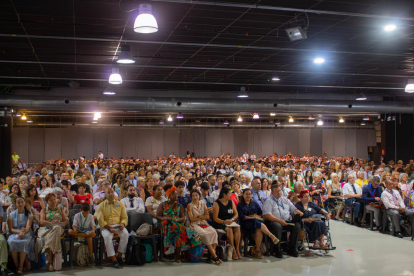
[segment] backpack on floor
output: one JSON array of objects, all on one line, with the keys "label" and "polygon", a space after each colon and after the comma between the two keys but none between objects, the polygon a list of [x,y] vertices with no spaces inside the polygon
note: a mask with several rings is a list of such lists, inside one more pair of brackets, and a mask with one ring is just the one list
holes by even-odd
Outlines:
[{"label": "backpack on floor", "polygon": [[201,262],[200,261],[204,254],[208,252],[208,249],[202,245],[198,245],[200,246],[193,247],[189,249],[189,261],[195,263]]},{"label": "backpack on floor", "polygon": [[142,244],[145,248],[145,252],[144,254],[145,258],[145,262],[147,263],[151,263],[152,262],[153,254],[153,249],[151,244],[147,243],[142,243]]},{"label": "backpack on floor", "polygon": [[216,253],[217,257],[223,261],[223,262],[227,262],[228,261],[228,257],[226,245],[222,245],[220,242],[219,246],[218,244],[216,248]]},{"label": "backpack on floor", "polygon": [[146,249],[144,245],[142,244],[140,240],[133,237],[129,237],[129,239],[126,252],[126,256],[125,260],[127,265],[134,265],[141,266],[145,264],[145,257],[144,253]]},{"label": "backpack on floor", "polygon": [[408,221],[404,220],[401,223],[401,234],[405,237],[411,237],[412,235],[412,226]]},{"label": "backpack on floor", "polygon": [[83,245],[83,244],[79,246],[77,253],[77,265],[80,266],[87,266],[89,261],[89,250],[87,245]]}]

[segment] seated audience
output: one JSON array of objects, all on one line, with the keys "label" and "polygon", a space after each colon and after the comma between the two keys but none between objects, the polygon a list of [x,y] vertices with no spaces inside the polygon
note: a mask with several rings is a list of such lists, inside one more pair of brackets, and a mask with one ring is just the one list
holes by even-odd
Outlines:
[{"label": "seated audience", "polygon": [[61,238],[64,233],[63,227],[67,227],[68,223],[67,217],[64,211],[57,206],[56,195],[50,192],[45,198],[47,204],[47,208],[43,209],[40,214],[40,225],[42,226],[39,230],[39,237],[42,239],[43,243],[42,253],[48,253],[48,259],[49,263],[48,267],[48,271],[54,271],[53,262],[55,253],[61,253]]},{"label": "seated audience", "polygon": [[290,192],[289,193],[287,198],[294,204],[300,201],[300,195],[302,190],[304,190],[304,186],[302,182],[298,181],[297,180],[293,186],[294,190]]},{"label": "seated audience", "polygon": [[121,201],[124,205],[127,211],[129,211],[133,210],[139,213],[143,213],[145,212],[145,208],[144,203],[140,197],[137,197],[135,186],[131,185],[127,187],[127,192],[126,197],[124,197]]},{"label": "seated audience", "polygon": [[53,192],[56,196],[56,202],[59,208],[65,212],[66,216],[68,216],[69,212],[69,206],[68,199],[63,197],[63,190],[60,188],[53,188]]},{"label": "seated audience", "polygon": [[405,173],[401,173],[399,177],[399,184],[401,187],[402,196],[403,200],[404,200],[411,191],[412,189],[411,185],[408,182],[408,175]]},{"label": "seated audience", "polygon": [[379,207],[375,207],[369,204],[372,203],[377,203],[377,204],[381,202],[381,195],[383,191],[380,185],[380,180],[378,176],[373,176],[370,184],[364,186],[362,190],[362,194],[361,201],[365,204],[365,208],[369,211],[373,211],[374,213],[374,217],[376,226],[379,231],[382,229],[381,210]]},{"label": "seated audience", "polygon": [[33,221],[33,215],[25,207],[25,201],[23,197],[18,197],[15,204],[17,209],[11,213],[7,221],[10,234],[8,238],[8,243],[11,256],[14,263],[17,268],[17,274],[23,275],[24,264],[26,265],[26,269],[29,269],[29,264],[26,260],[26,256],[29,261],[34,261],[36,257],[35,254],[35,238],[33,233],[31,229]]},{"label": "seated audience", "polygon": [[40,214],[42,209],[46,208],[45,207],[44,200],[38,196],[38,192],[35,186],[30,184],[27,188],[26,190],[26,194],[25,198],[30,198],[32,202],[33,208]]},{"label": "seated audience", "polygon": [[165,185],[164,187],[168,200],[160,204],[157,210],[157,218],[159,222],[159,226],[164,243],[164,252],[171,248],[169,247],[174,247],[175,255],[175,261],[181,264],[181,260],[180,256],[182,247],[184,249],[197,246],[201,244],[200,236],[193,230],[186,228],[183,224],[185,220],[185,210],[179,202],[178,204],[178,197],[176,192],[177,188],[175,186]]},{"label": "seated audience", "polygon": [[303,213],[302,219],[304,222],[304,226],[308,235],[310,242],[313,242],[313,247],[318,248],[325,249],[329,247],[325,244],[323,244],[323,240],[326,233],[326,226],[324,221],[319,219],[319,220],[315,219],[313,215],[321,214],[325,216],[328,221],[330,218],[329,213],[311,201],[310,200],[309,190],[302,190],[300,196],[301,200],[294,206]]},{"label": "seated audience", "polygon": [[271,180],[269,180],[266,178],[262,178],[261,181],[261,189],[264,193],[267,196],[265,197],[269,197],[270,195],[270,186]]},{"label": "seated audience", "polygon": [[185,187],[185,183],[181,181],[177,181],[174,185],[177,189],[178,202],[182,205],[184,209],[186,209],[188,204],[192,201],[191,200],[190,196],[184,193]]},{"label": "seated audience", "polygon": [[44,198],[45,198],[47,194],[52,193],[53,193],[53,191],[49,184],[47,179],[43,177],[42,179],[41,177],[39,184],[38,193],[39,197]]},{"label": "seated audience", "polygon": [[73,221],[72,229],[69,229],[68,234],[75,238],[84,238],[87,244],[89,252],[89,265],[94,265],[93,250],[93,241],[92,239],[96,236],[95,231],[96,231],[96,227],[93,216],[90,213],[90,204],[86,203],[81,203],[81,211],[74,216]]},{"label": "seated audience", "polygon": [[206,245],[209,251],[211,257],[210,262],[213,264],[219,265],[223,262],[217,256],[215,252],[217,245],[218,240],[217,233],[213,227],[211,227],[207,221],[210,217],[206,204],[200,201],[201,193],[197,189],[193,189],[190,194],[192,201],[188,204],[187,209],[190,222],[189,228],[197,232],[200,237],[202,244]]},{"label": "seated audience", "polygon": [[348,206],[353,206],[354,208],[354,222],[357,226],[361,226],[360,221],[359,223],[358,219],[360,215],[360,209],[361,205],[360,200],[362,197],[362,190],[360,186],[356,184],[355,183],[355,176],[351,173],[348,177],[348,183],[345,184],[342,191],[345,198],[345,205]]},{"label": "seated audience", "polygon": [[269,236],[273,243],[277,244],[279,241],[268,229],[264,223],[262,223],[262,211],[259,205],[252,198],[252,193],[250,189],[245,189],[241,198],[240,202],[237,206],[237,210],[239,217],[241,230],[248,238],[254,235],[255,245],[255,253],[254,257],[260,259],[264,258],[261,252],[261,246],[263,237],[263,233],[268,236]]},{"label": "seated audience", "polygon": [[140,196],[143,201],[146,202],[146,201],[149,197],[153,196],[153,187],[155,186],[155,182],[153,178],[151,177],[147,177],[145,180],[145,185],[143,190],[141,191]]},{"label": "seated audience", "polygon": [[[104,240],[107,256],[112,259],[114,269],[115,268],[119,268],[123,263],[122,256],[126,251],[128,240],[129,234],[125,227],[128,225],[128,219],[126,211],[124,204],[119,201],[115,199],[115,192],[112,187],[108,187],[105,192],[106,198],[101,204],[99,204],[95,214],[101,229],[101,234]],[[115,251],[114,246],[112,241],[114,234],[117,234],[120,238],[117,257],[115,255]]]},{"label": "seated audience", "polygon": [[[271,233],[275,235],[280,240],[282,236],[282,230],[286,230],[290,232],[290,236],[288,244],[288,255],[295,257],[298,257],[297,244],[300,228],[301,230],[300,217],[304,214],[295,208],[292,202],[283,196],[281,185],[276,184],[271,187],[272,194],[265,202],[263,206],[263,214],[265,218],[265,223]],[[280,243],[276,244],[275,257],[279,258],[283,258],[283,256]]]},{"label": "seated audience", "polygon": [[86,194],[87,185],[84,183],[81,182],[77,184],[78,188],[78,193],[74,195],[74,204],[80,204],[85,203],[92,204],[93,202],[93,197],[91,194],[87,193]]},{"label": "seated audience", "polygon": [[[7,269],[8,257],[8,251],[7,242],[5,237],[5,233],[0,229],[0,275],[8,275]],[[2,222],[4,214],[3,209],[0,205],[0,222],[1,220]],[[10,229],[9,228],[9,233],[11,233]]]},{"label": "seated audience", "polygon": [[219,199],[216,200],[213,205],[213,217],[212,226],[216,229],[220,229],[225,231],[227,235],[227,239],[232,247],[232,259],[237,260],[242,258],[239,249],[240,240],[241,234],[239,225],[236,224],[235,221],[238,217],[236,205],[231,199],[232,193],[230,189],[226,187],[223,187],[220,192]]},{"label": "seated audience", "polygon": [[256,202],[260,207],[261,210],[263,208],[263,204],[268,198],[265,193],[261,190],[261,181],[259,177],[254,177],[251,187],[252,195],[252,200]]},{"label": "seated audience", "polygon": [[356,179],[355,184],[359,185],[361,189],[366,185],[368,184],[367,179],[364,178],[364,171],[358,171],[357,174],[357,181]]},{"label": "seated audience", "polygon": [[343,199],[341,183],[340,185],[338,174],[332,172],[331,177],[331,183],[328,187],[328,209],[331,214],[337,213],[336,214],[336,219],[340,219],[341,218],[341,214],[344,208],[345,202]]},{"label": "seated audience", "polygon": [[397,183],[392,180],[385,180],[386,189],[384,191],[381,195],[381,199],[385,206],[387,215],[391,216],[392,223],[395,228],[395,235],[400,238],[403,238],[403,235],[401,233],[400,218],[400,214],[407,216],[409,220],[411,225],[413,224],[413,219],[414,213],[406,208],[404,203],[398,191],[396,191]]},{"label": "seated audience", "polygon": [[153,218],[153,225],[156,225],[158,221],[156,212],[160,204],[167,200],[163,195],[163,188],[159,185],[157,185],[153,187],[153,196],[150,197],[146,199],[145,205],[146,211],[152,214]]}]

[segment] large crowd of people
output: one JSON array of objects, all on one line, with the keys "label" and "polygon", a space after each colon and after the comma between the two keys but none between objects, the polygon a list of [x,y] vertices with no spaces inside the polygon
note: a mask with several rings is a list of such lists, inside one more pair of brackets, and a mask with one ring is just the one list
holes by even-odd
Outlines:
[{"label": "large crowd of people", "polygon": [[[246,152],[241,157],[233,157],[228,153],[218,157],[197,157],[192,153],[184,157],[176,157],[173,152],[169,157],[145,160],[128,157],[117,159],[104,157],[101,151],[96,158],[88,159],[83,157],[67,160],[58,158],[38,164],[27,164],[14,153],[11,175],[0,181],[0,217],[6,216],[7,223],[3,223],[0,238],[0,263],[2,275],[7,275],[9,266],[19,275],[31,269],[31,262],[38,261],[39,253],[46,254],[48,262],[47,269],[54,272],[53,259],[62,252],[61,237],[69,226],[69,211],[76,205],[81,204],[81,211],[74,216],[72,226],[67,233],[76,238],[84,238],[89,250],[89,265],[94,265],[92,240],[97,236],[97,228],[104,241],[107,255],[115,268],[122,266],[128,242],[128,212],[151,213],[154,231],[162,236],[164,254],[173,256],[176,262],[182,262],[181,251],[204,244],[208,250],[211,264],[219,265],[223,262],[217,254],[218,233],[224,233],[229,246],[228,260],[238,260],[242,258],[243,237],[253,237],[254,244],[250,255],[256,258],[264,258],[261,246],[265,239],[274,245],[272,255],[282,259],[284,253],[298,258],[297,246],[301,230],[305,231],[314,249],[326,249],[329,245],[325,243],[326,227],[325,220],[346,218],[358,226],[365,222],[364,210],[374,212],[375,230],[382,230],[382,217],[385,213],[390,217],[395,228],[395,235],[401,238],[400,217],[404,218],[413,223],[413,194],[414,160],[405,165],[402,161],[376,165],[364,159],[345,157],[310,156],[296,157],[289,153],[283,156],[273,155],[259,158]],[[281,243],[283,229],[289,232],[287,250],[283,250]],[[115,234],[121,239],[116,249],[112,241]],[[353,206],[353,218],[345,210],[347,206]]]}]

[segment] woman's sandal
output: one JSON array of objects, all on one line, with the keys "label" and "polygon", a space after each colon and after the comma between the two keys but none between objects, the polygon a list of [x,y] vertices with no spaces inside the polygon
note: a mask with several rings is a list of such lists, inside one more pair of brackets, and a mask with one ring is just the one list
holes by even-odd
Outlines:
[{"label": "woman's sandal", "polygon": [[264,257],[261,252],[260,250],[261,249],[255,251],[255,253],[254,258],[263,259]]},{"label": "woman's sandal", "polygon": [[211,263],[219,266],[221,264],[220,259],[214,257],[210,259],[210,261]]},{"label": "woman's sandal", "polygon": [[275,236],[273,234],[271,235],[270,236],[270,237],[275,245],[279,243],[279,239]]},{"label": "woman's sandal", "polygon": [[19,266],[18,271],[17,269],[17,274],[22,275],[23,275],[23,266]]},{"label": "woman's sandal", "polygon": [[55,271],[53,265],[51,264],[49,264],[48,269],[49,272],[51,272]]}]

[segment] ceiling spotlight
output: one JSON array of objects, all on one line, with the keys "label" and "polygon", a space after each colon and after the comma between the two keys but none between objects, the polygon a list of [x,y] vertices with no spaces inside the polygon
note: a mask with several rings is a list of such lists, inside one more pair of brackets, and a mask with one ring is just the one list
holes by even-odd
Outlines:
[{"label": "ceiling spotlight", "polygon": [[391,24],[384,26],[384,31],[389,32],[394,31],[396,29],[396,25],[392,24]]},{"label": "ceiling spotlight", "polygon": [[276,116],[276,113],[270,113],[270,116]]},{"label": "ceiling spotlight", "polygon": [[275,125],[280,125],[280,121],[278,119],[276,122],[275,120]]},{"label": "ceiling spotlight", "polygon": [[95,123],[99,123],[96,121],[92,121],[92,123],[97,124]]},{"label": "ceiling spotlight", "polygon": [[272,81],[280,81],[280,79],[277,73],[273,73],[272,76],[271,80],[272,78]]},{"label": "ceiling spotlight", "polygon": [[27,123],[33,123],[33,121],[32,120],[28,120]]},{"label": "ceiling spotlight", "polygon": [[229,123],[226,119],[223,123],[225,125],[229,125]]},{"label": "ceiling spotlight", "polygon": [[134,25],[134,31],[138,33],[153,33],[158,31],[158,26],[157,22],[155,18],[152,14],[152,8],[150,4],[140,4],[139,7],[139,14],[136,19]]},{"label": "ceiling spotlight", "polygon": [[179,112],[176,117],[178,119],[182,119],[183,117],[184,116],[180,113],[182,112]]},{"label": "ceiling spotlight", "polygon": [[164,125],[164,120],[162,118],[159,122],[160,125]]},{"label": "ceiling spotlight", "polygon": [[18,117],[22,116],[21,112],[19,110],[16,114],[16,117]]},{"label": "ceiling spotlight", "polygon": [[120,74],[119,73],[119,69],[117,68],[112,68],[112,73],[109,78],[109,80],[108,80],[110,84],[122,84],[122,78]]},{"label": "ceiling spotlight", "polygon": [[325,59],[320,57],[316,58],[314,60],[315,65],[316,64],[323,64],[325,61]]},{"label": "ceiling spotlight", "polygon": [[408,93],[414,93],[414,79],[409,79],[407,84],[405,88],[405,92]]},{"label": "ceiling spotlight", "polygon": [[71,87],[73,89],[79,89],[80,87],[80,83],[72,80],[68,83],[69,87]]},{"label": "ceiling spotlight", "polygon": [[366,125],[365,122],[362,121],[361,124],[361,126],[365,126]]},{"label": "ceiling spotlight", "polygon": [[239,116],[237,120],[238,122],[242,122],[243,120],[241,116]]},{"label": "ceiling spotlight", "polygon": [[107,87],[103,92],[104,95],[114,95],[117,93],[113,91],[115,90],[109,87]]},{"label": "ceiling spotlight", "polygon": [[241,86],[240,91],[237,97],[241,98],[245,98],[249,97],[246,91],[245,92],[245,87],[242,87]]},{"label": "ceiling spotlight", "polygon": [[362,119],[365,121],[369,121],[370,120],[368,116],[366,116]]},{"label": "ceiling spotlight", "polygon": [[99,112],[95,112],[94,114],[94,118],[98,118],[97,119],[101,118],[101,113]]},{"label": "ceiling spotlight", "polygon": [[259,113],[254,113],[253,118],[254,119],[259,119],[260,118],[258,114]]},{"label": "ceiling spotlight", "polygon": [[27,118],[25,114],[23,112],[23,117],[22,115],[21,120],[27,120]]},{"label": "ceiling spotlight", "polygon": [[317,125],[319,126],[321,126],[325,123],[321,120],[318,120]]},{"label": "ceiling spotlight", "polygon": [[116,62],[118,63],[125,64],[130,64],[135,63],[135,59],[134,61],[132,54],[130,52],[130,46],[128,45],[123,45],[121,48],[121,53],[120,53]]},{"label": "ceiling spotlight", "polygon": [[357,96],[356,100],[360,101],[361,100],[367,100],[366,96],[362,93]]},{"label": "ceiling spotlight", "polygon": [[308,119],[310,120],[314,120],[315,119],[311,114]]},{"label": "ceiling spotlight", "polygon": [[169,122],[173,121],[173,119],[170,114],[167,119],[168,122],[169,120]]},{"label": "ceiling spotlight", "polygon": [[339,123],[344,123],[345,122],[343,118],[341,117],[339,121]]},{"label": "ceiling spotlight", "polygon": [[305,27],[305,29],[300,26],[298,26],[294,27],[285,29],[286,32],[288,36],[291,41],[296,41],[300,40],[307,39],[307,31]]},{"label": "ceiling spotlight", "polygon": [[292,123],[294,122],[294,120],[292,116],[289,117],[289,122]]}]

